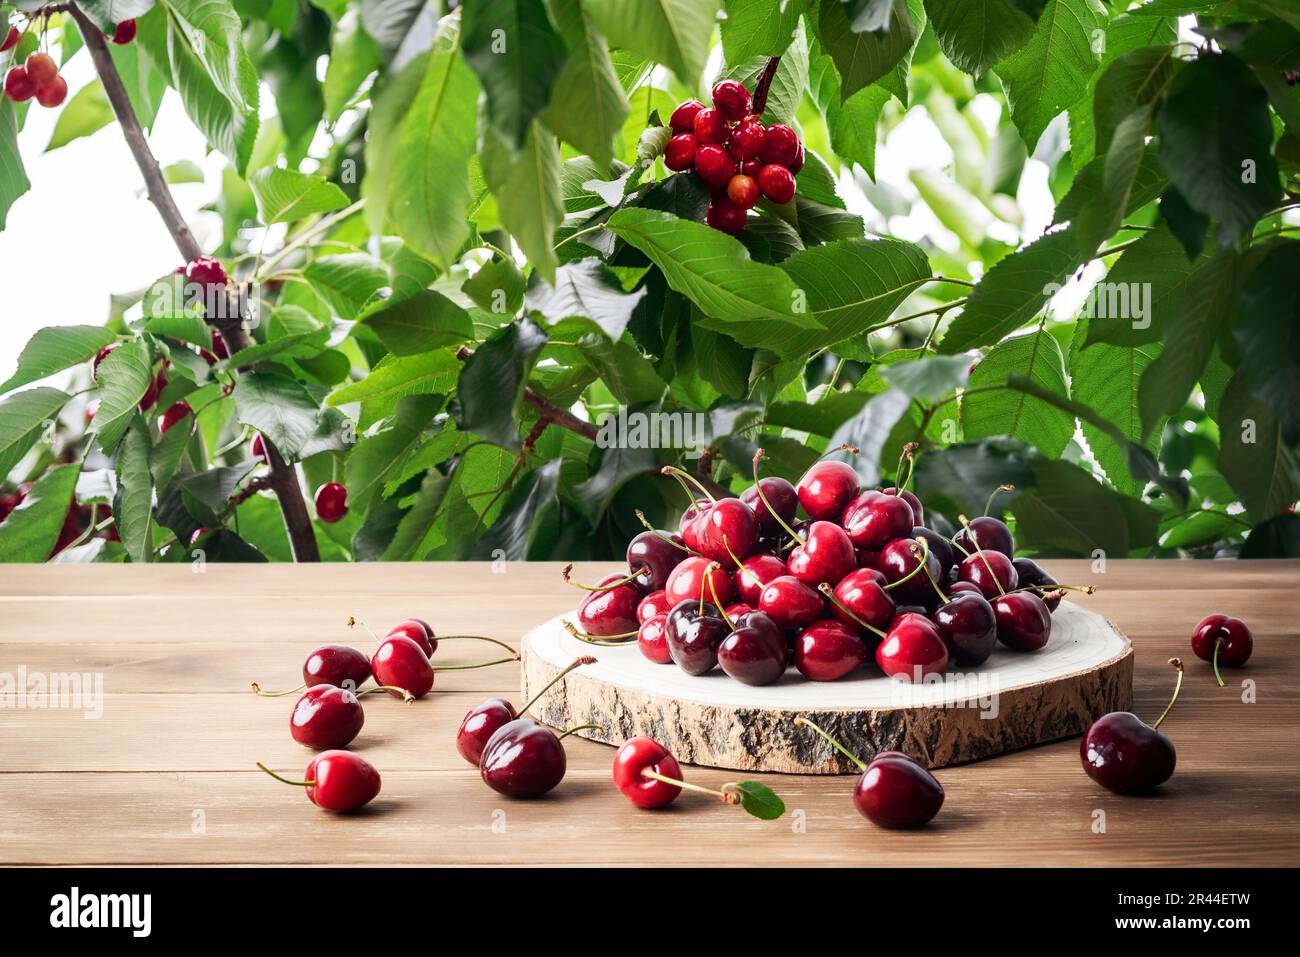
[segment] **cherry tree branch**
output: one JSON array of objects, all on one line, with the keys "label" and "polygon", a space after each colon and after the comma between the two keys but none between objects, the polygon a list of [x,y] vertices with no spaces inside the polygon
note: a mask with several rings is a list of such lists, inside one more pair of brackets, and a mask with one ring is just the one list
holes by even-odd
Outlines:
[{"label": "cherry tree branch", "polygon": [[765,110],[770,88],[782,58],[778,55],[769,59],[756,85],[752,100],[753,106],[752,111],[754,115],[761,115]]},{"label": "cherry tree branch", "polygon": [[[156,208],[183,259],[188,262],[202,255],[202,250],[176,204],[159,164],[152,152],[102,33],[75,3],[68,3],[65,9],[76,22],[102,85],[145,182],[147,195]],[[287,463],[272,442],[263,436],[270,473],[269,482],[278,499],[295,558],[298,562],[315,562],[320,560],[317,542],[295,468]],[[231,294],[223,317],[210,317],[232,354],[251,344],[244,328],[238,294]]]}]

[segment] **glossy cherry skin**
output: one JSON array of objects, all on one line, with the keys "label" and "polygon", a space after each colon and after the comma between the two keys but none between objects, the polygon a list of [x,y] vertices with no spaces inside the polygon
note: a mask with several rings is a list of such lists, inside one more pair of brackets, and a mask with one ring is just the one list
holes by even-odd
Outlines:
[{"label": "glossy cherry skin", "polygon": [[735,567],[736,561],[749,557],[756,550],[759,534],[759,525],[752,509],[738,498],[727,498],[720,500],[697,520],[696,535],[699,551],[704,557],[721,563],[726,568]]},{"label": "glossy cherry skin", "polygon": [[859,476],[847,463],[836,461],[821,461],[810,467],[796,485],[798,499],[806,514],[814,520],[840,520],[847,505],[859,492]]},{"label": "glossy cherry skin", "polygon": [[160,418],[160,432],[164,434],[192,413],[192,409],[188,402],[181,400],[169,407]]},{"label": "glossy cherry skin", "polygon": [[742,601],[757,607],[763,587],[775,579],[789,574],[786,563],[772,555],[761,554],[751,556],[745,559],[733,574],[734,594]]},{"label": "glossy cherry skin", "polygon": [[[785,165],[788,169],[798,154],[800,143],[797,135],[793,129],[784,124],[774,124],[766,129],[763,149],[760,153],[760,157],[764,162]],[[792,168],[790,172],[797,172]]]},{"label": "glossy cherry skin", "polygon": [[947,645],[950,656],[958,663],[964,665],[978,665],[987,660],[996,645],[998,635],[997,622],[993,608],[981,594],[959,593],[950,596],[951,600],[937,608],[930,616]]},{"label": "glossy cherry skin", "polygon": [[126,45],[132,43],[137,34],[137,25],[135,19],[128,19],[116,24],[112,38],[113,43],[119,45]]},{"label": "glossy cherry skin", "polygon": [[[716,109],[705,108],[697,113],[694,120],[693,129],[694,134],[701,145],[716,145],[720,147],[725,144],[730,134],[731,128],[725,117]],[[732,159],[728,153],[728,160]]]},{"label": "glossy cherry skin", "polygon": [[394,635],[383,640],[371,660],[371,669],[376,682],[381,685],[404,689],[417,699],[427,694],[434,685],[435,673],[422,647],[411,639],[401,635]]},{"label": "glossy cherry skin", "polygon": [[669,804],[682,792],[679,786],[644,776],[643,772],[648,771],[679,781],[683,779],[680,766],[673,756],[662,745],[650,738],[642,736],[630,739],[616,752],[613,764],[613,781],[618,790],[636,806],[643,809],[661,808]]},{"label": "glossy cherry skin", "polygon": [[331,749],[317,756],[307,766],[304,779],[313,783],[306,788],[307,797],[319,807],[338,813],[349,813],[367,804],[377,796],[381,787],[381,776],[370,762],[352,752]]},{"label": "glossy cherry skin", "polygon": [[1016,592],[995,598],[992,603],[997,624],[998,639],[1006,646],[1016,651],[1028,652],[1038,650],[1045,646],[1050,638],[1052,621],[1050,612],[1043,601],[1036,595],[1026,592]]},{"label": "glossy cherry skin", "polygon": [[718,662],[724,672],[734,679],[748,685],[759,686],[770,684],[778,680],[785,673],[788,657],[787,643],[783,630],[766,614],[756,611],[735,620],[735,629],[720,643],[717,654]]},{"label": "glossy cherry skin", "polygon": [[712,503],[705,499],[698,499],[685,509],[679,521],[678,534],[689,548],[694,551],[698,551],[698,541],[696,537],[696,533],[700,516],[711,507]]},{"label": "glossy cherry skin", "polygon": [[185,274],[188,281],[207,288],[225,286],[228,282],[228,275],[223,265],[215,257],[201,256],[190,261],[187,265]]},{"label": "glossy cherry skin", "polygon": [[677,107],[671,115],[669,123],[671,129],[676,133],[693,132],[695,117],[701,110],[705,109],[705,105],[699,101],[693,99],[684,102]]},{"label": "glossy cherry skin", "polygon": [[924,526],[924,508],[919,499],[912,491],[905,489],[900,492],[894,487],[883,488],[883,494],[900,496],[911,506],[914,517],[914,526]]},{"label": "glossy cherry skin", "polygon": [[670,575],[664,589],[666,598],[674,607],[682,601],[693,600],[698,603],[701,599],[726,604],[732,596],[732,579],[724,569],[716,566],[710,571],[711,561],[699,556],[692,556],[682,561]]},{"label": "glossy cherry skin", "polygon": [[667,613],[653,615],[640,624],[637,634],[637,644],[642,654],[649,660],[659,664],[671,664],[673,660],[666,640]]},{"label": "glossy cherry skin", "polygon": [[[784,529],[772,512],[787,524],[793,523],[799,503],[797,492],[792,484],[782,477],[771,476],[760,479],[757,487],[752,485],[741,494],[740,499],[750,506],[759,522],[762,532],[767,535],[784,534]],[[767,505],[762,499],[766,498]]]},{"label": "glossy cherry skin", "polygon": [[1129,712],[1112,712],[1101,717],[1091,725],[1081,741],[1080,754],[1084,769],[1090,778],[1115,793],[1132,794],[1151,790],[1169,779],[1176,768],[1176,749],[1168,737]]},{"label": "glossy cherry skin", "polygon": [[[900,538],[888,543],[881,551],[877,561],[877,567],[884,576],[887,584],[893,586],[890,591],[897,601],[905,601],[930,607],[934,606],[938,596],[930,582],[925,569],[908,578],[909,574],[921,565],[916,553],[922,552],[921,546],[910,538]],[[927,554],[926,561],[929,575],[938,580],[943,573],[938,559],[932,554]]]},{"label": "glossy cherry skin", "polygon": [[[1054,587],[1059,583],[1035,562],[1027,558],[1014,558],[1012,563],[1017,573],[1018,587],[1035,586],[1041,586]],[[1043,599],[1050,611],[1055,611],[1063,597],[1058,594],[1052,594],[1050,598]]]},{"label": "glossy cherry skin", "polygon": [[290,718],[291,737],[299,743],[319,751],[343,748],[356,738],[364,723],[364,712],[356,696],[349,690],[329,685],[317,685],[310,688],[297,700]]},{"label": "glossy cherry skin", "polygon": [[781,576],[768,583],[761,592],[759,598],[759,610],[783,629],[803,628],[819,618],[822,614],[825,604],[823,596],[816,590],[791,576]]},{"label": "glossy cherry skin", "polygon": [[880,551],[892,540],[909,536],[915,523],[911,507],[903,498],[868,489],[857,495],[849,502],[843,513],[843,527],[856,548]]},{"label": "glossy cherry skin", "polygon": [[21,38],[21,34],[16,26],[9,26],[7,33],[4,40],[0,42],[0,53],[6,52],[15,46]]},{"label": "glossy cherry skin", "polygon": [[432,628],[427,622],[421,619],[411,618],[400,621],[389,629],[385,637],[400,635],[407,637],[419,644],[428,656],[432,656],[437,648],[437,641]]},{"label": "glossy cherry skin", "polygon": [[941,808],[945,797],[943,788],[930,772],[908,756],[897,752],[883,752],[870,762],[855,787],[854,802],[860,813],[874,824],[890,829],[908,829],[922,826],[932,819]]},{"label": "glossy cherry skin", "polygon": [[830,614],[836,619],[855,631],[864,631],[858,620],[883,631],[889,626],[896,614],[896,605],[891,595],[883,587],[884,580],[882,574],[872,569],[857,569],[844,577],[832,591],[839,604],[831,602]]},{"label": "glossy cherry skin", "polygon": [[353,692],[372,676],[370,658],[357,648],[339,644],[328,644],[315,649],[306,659],[302,671],[304,682],[310,687],[321,685],[333,685]]},{"label": "glossy cherry skin", "polygon": [[666,147],[664,155],[664,164],[670,170],[677,172],[686,171],[693,167],[699,143],[693,132],[683,132],[672,137]]},{"label": "glossy cherry skin", "polygon": [[950,541],[935,531],[918,524],[912,528],[909,537],[913,539],[922,538],[926,540],[929,551],[934,555],[941,568],[947,569],[955,563],[957,554]]},{"label": "glossy cherry skin", "polygon": [[766,133],[761,123],[753,119],[747,119],[738,123],[732,133],[729,147],[732,155],[741,160],[746,160],[757,157],[763,147],[766,137]]},{"label": "glossy cherry skin", "polygon": [[729,120],[739,120],[751,112],[752,108],[752,99],[746,87],[739,81],[732,79],[722,79],[712,88],[712,99],[718,111]]},{"label": "glossy cherry skin", "polygon": [[61,105],[68,97],[68,87],[66,79],[61,76],[57,76],[48,84],[39,88],[34,96],[40,105],[47,108],[53,108]]},{"label": "glossy cherry skin", "polygon": [[726,618],[730,619],[733,623],[744,616],[758,611],[757,606],[744,602],[737,602],[727,606],[724,610]]},{"label": "glossy cherry skin", "polygon": [[470,710],[462,721],[457,732],[456,743],[458,752],[471,764],[478,768],[483,751],[489,740],[503,726],[517,719],[518,715],[513,704],[503,698],[491,698],[481,703]]},{"label": "glossy cherry skin", "polygon": [[919,614],[907,613],[898,617],[875,652],[876,663],[886,675],[914,682],[931,674],[942,674],[946,669],[949,657],[946,645],[939,631],[929,619]]},{"label": "glossy cherry skin", "polygon": [[537,797],[551,790],[563,779],[567,766],[567,758],[561,741],[551,730],[530,719],[520,718],[505,724],[492,735],[484,748],[479,765],[482,778],[491,788],[507,796],[519,798]]},{"label": "glossy cherry skin", "polygon": [[859,630],[850,627],[837,620],[822,619],[812,623],[796,637],[794,649],[794,664],[801,674],[813,681],[834,681],[846,676],[858,668],[867,657],[868,648]]},{"label": "glossy cherry skin", "polygon": [[1253,636],[1248,626],[1242,620],[1215,613],[1203,619],[1196,627],[1192,636],[1192,648],[1197,657],[1206,661],[1213,661],[1216,643],[1220,644],[1217,661],[1221,667],[1242,667],[1251,656],[1253,649]]},{"label": "glossy cherry skin", "polygon": [[683,548],[684,543],[680,535],[663,532],[657,533],[647,530],[635,536],[628,545],[626,556],[630,572],[636,575],[635,582],[645,592],[653,592],[663,588],[670,573],[688,554]]},{"label": "glossy cherry skin", "polygon": [[666,615],[671,609],[673,603],[668,601],[665,590],[661,589],[643,597],[637,607],[637,618],[639,622],[643,623],[650,618],[661,614]]},{"label": "glossy cherry skin", "polygon": [[715,605],[687,599],[674,607],[666,619],[665,638],[672,660],[685,672],[692,675],[702,675],[712,670],[718,663],[717,650],[731,630]]},{"label": "glossy cherry skin", "polygon": [[791,575],[814,588],[823,583],[834,585],[857,567],[857,556],[849,537],[841,527],[829,521],[815,521],[807,530],[804,543],[791,550],[787,563]]},{"label": "glossy cherry skin", "polygon": [[613,575],[601,580],[598,584],[603,590],[587,592],[579,606],[577,616],[581,630],[588,634],[603,637],[622,635],[634,632],[638,627],[637,609],[643,596],[638,588],[630,583],[617,584],[624,576]]},{"label": "glossy cherry skin", "polygon": [[989,516],[980,516],[971,521],[968,528],[964,527],[955,534],[953,540],[962,552],[969,554],[975,552],[979,548],[1000,552],[1010,558],[1014,557],[1014,543],[1008,526],[1000,520]]},{"label": "glossy cherry skin", "polygon": [[766,164],[760,170],[757,177],[757,185],[763,196],[779,205],[784,205],[793,200],[796,190],[796,184],[794,176],[788,168],[779,164]]},{"label": "glossy cherry skin", "polygon": [[35,51],[30,54],[25,62],[25,66],[29,77],[39,88],[50,84],[58,75],[58,66],[52,57],[43,52]]},{"label": "glossy cherry skin", "polygon": [[6,74],[4,84],[5,94],[14,102],[19,103],[27,101],[37,94],[38,86],[30,77],[26,69],[22,65],[12,66]]},{"label": "glossy cherry skin", "polygon": [[328,523],[334,523],[339,521],[347,514],[347,488],[340,483],[330,482],[321,486],[316,493],[315,503],[318,520]]},{"label": "glossy cherry skin", "polygon": [[719,144],[704,143],[697,148],[694,161],[695,172],[706,185],[716,189],[723,189],[737,170],[737,161]]},{"label": "glossy cherry skin", "polygon": [[960,564],[960,578],[977,586],[986,599],[992,601],[1004,592],[1008,592],[1018,587],[1018,575],[1009,557],[997,551],[986,550],[966,556]]}]

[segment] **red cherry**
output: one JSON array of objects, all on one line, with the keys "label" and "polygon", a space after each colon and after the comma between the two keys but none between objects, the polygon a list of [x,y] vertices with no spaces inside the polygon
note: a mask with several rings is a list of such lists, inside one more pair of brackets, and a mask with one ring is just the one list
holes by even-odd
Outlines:
[{"label": "red cherry", "polygon": [[637,632],[637,640],[638,648],[647,659],[659,664],[672,664],[672,658],[667,644],[666,633],[667,613],[659,613],[642,622]]},{"label": "red cherry", "polygon": [[915,523],[911,507],[903,498],[868,489],[857,495],[848,503],[843,513],[843,527],[856,548],[880,551],[891,541],[909,536]]},{"label": "red cherry", "polygon": [[315,649],[306,659],[302,671],[304,682],[309,688],[318,685],[331,685],[354,691],[372,676],[370,659],[358,649],[349,645],[328,644]]},{"label": "red cherry", "polygon": [[930,618],[935,624],[948,647],[950,655],[958,664],[969,665],[983,664],[992,652],[997,642],[997,622],[994,610],[982,594],[958,593],[949,595],[950,599],[930,614]]},{"label": "red cherry", "polygon": [[791,550],[787,563],[791,575],[810,586],[815,587],[823,583],[834,585],[855,569],[857,558],[852,544],[847,535],[841,527],[829,521],[815,521],[807,529],[804,542]]},{"label": "red cherry", "polygon": [[1038,650],[1045,646],[1050,638],[1052,621],[1050,612],[1041,598],[1029,592],[1015,592],[993,598],[992,604],[997,625],[997,637],[1004,645],[1016,651],[1028,652]]},{"label": "red cherry", "polygon": [[54,80],[38,89],[35,95],[37,101],[42,107],[53,108],[60,106],[66,99],[68,94],[68,86],[66,80],[61,76],[57,76]]},{"label": "red cherry", "polygon": [[95,357],[92,366],[92,375],[97,381],[97,372],[101,363],[108,355],[119,347],[120,343],[115,342],[101,348]]},{"label": "red cherry", "polygon": [[636,806],[645,809],[659,808],[671,803],[681,792],[681,786],[646,776],[646,771],[678,781],[682,780],[681,767],[675,759],[662,745],[648,737],[637,737],[628,740],[616,753],[613,765],[613,780],[618,790]]},{"label": "red cherry", "polygon": [[774,203],[781,205],[789,203],[795,196],[796,186],[794,177],[786,167],[778,164],[767,164],[761,168],[757,178],[757,184],[763,195]]},{"label": "red cherry", "polygon": [[678,535],[660,531],[647,530],[637,535],[630,541],[625,555],[630,572],[635,575],[634,582],[643,592],[652,592],[662,589],[670,572],[689,554],[683,549],[684,540]]},{"label": "red cherry", "polygon": [[466,715],[458,729],[456,742],[458,751],[471,765],[479,766],[484,747],[497,730],[515,720],[518,716],[512,703],[502,698],[492,698],[472,708]]},{"label": "red cherry", "polygon": [[606,637],[629,635],[638,629],[637,609],[643,596],[638,588],[624,577],[616,574],[606,577],[597,583],[596,590],[588,591],[579,606],[577,617],[582,631],[591,636]]},{"label": "red cherry", "polygon": [[696,535],[698,543],[698,550],[704,557],[721,563],[726,567],[733,567],[735,562],[749,557],[756,550],[759,533],[759,523],[752,509],[738,498],[722,498],[698,520]]},{"label": "red cherry", "polygon": [[746,211],[743,207],[737,205],[724,196],[714,200],[709,207],[706,217],[706,224],[718,230],[732,235],[740,233],[745,227],[747,218]]},{"label": "red cherry", "polygon": [[799,502],[808,516],[815,520],[840,520],[847,505],[859,492],[859,479],[857,473],[846,463],[839,461],[821,461],[810,467],[796,485]]},{"label": "red cherry", "polygon": [[883,489],[883,494],[890,495],[897,495],[906,501],[912,509],[914,517],[914,526],[924,526],[924,509],[920,501],[914,493],[907,489],[903,489],[900,493],[894,486]]},{"label": "red cherry", "polygon": [[27,58],[25,66],[29,79],[39,88],[47,86],[52,83],[59,74],[58,66],[51,56],[41,51],[34,51]]},{"label": "red cherry", "polygon": [[318,520],[331,524],[341,520],[347,513],[347,502],[348,492],[345,485],[335,482],[330,482],[321,486],[317,491],[315,497],[315,504]]},{"label": "red cherry", "polygon": [[321,808],[339,813],[348,813],[356,810],[368,803],[380,793],[381,779],[374,766],[354,752],[331,750],[318,755],[307,766],[303,781],[289,780],[271,771],[259,762],[258,767],[282,783],[305,787],[308,799]]},{"label": "red cherry", "polygon": [[317,750],[326,750],[346,747],[359,733],[364,723],[364,712],[357,697],[349,690],[323,684],[310,687],[296,702],[290,718],[291,737],[299,743]]},{"label": "red cherry", "polygon": [[1251,630],[1242,620],[1219,614],[1213,614],[1200,621],[1194,630],[1191,639],[1193,651],[1200,659],[1213,662],[1217,682],[1221,688],[1225,685],[1218,671],[1220,666],[1238,668],[1244,666],[1253,653],[1253,636]]},{"label": "red cherry", "polygon": [[38,88],[36,83],[32,81],[24,67],[20,65],[13,67],[7,72],[4,85],[5,93],[13,102],[21,103],[30,100],[36,93]]},{"label": "red cherry", "polygon": [[1033,560],[1026,558],[1013,558],[1012,562],[1017,574],[1018,587],[1041,586],[1045,591],[1038,592],[1050,611],[1055,611],[1063,597],[1063,593],[1059,590],[1054,590],[1059,582]]},{"label": "red cherry", "polygon": [[786,671],[788,659],[787,643],[783,631],[770,617],[758,610],[735,619],[735,627],[720,644],[717,651],[718,662],[724,672],[737,681],[752,686],[768,685],[778,680]]},{"label": "red cherry", "polygon": [[824,610],[825,603],[820,593],[793,576],[786,575],[772,580],[762,590],[759,597],[759,610],[770,618],[779,626],[786,629],[802,628],[819,618]]},{"label": "red cherry", "polygon": [[736,602],[729,605],[724,609],[726,617],[734,622],[740,618],[758,611],[756,605],[745,602]]},{"label": "red cherry", "polygon": [[759,156],[767,164],[777,164],[789,168],[799,155],[800,143],[798,136],[792,128],[783,124],[774,124],[766,129],[764,144]]},{"label": "red cherry", "polygon": [[942,806],[945,796],[943,788],[930,772],[909,756],[898,752],[883,752],[874,758],[855,786],[854,802],[861,814],[877,826],[894,829],[909,829],[922,826],[934,817]]},{"label": "red cherry", "polygon": [[1009,558],[1014,558],[1014,543],[1009,528],[999,519],[988,516],[980,516],[969,522],[968,527],[963,527],[953,536],[953,541],[964,554],[970,554],[979,549],[1000,552]]},{"label": "red cherry", "polygon": [[992,601],[1000,595],[1018,587],[1018,575],[1010,558],[1000,552],[984,550],[968,556],[960,564],[960,579],[976,585],[987,600]]},{"label": "red cherry", "polygon": [[693,166],[699,142],[693,133],[686,132],[676,135],[669,142],[665,150],[664,159],[665,166],[669,169],[675,171],[684,171],[689,169]]},{"label": "red cherry", "polygon": [[418,643],[402,635],[394,635],[383,640],[371,660],[371,669],[377,683],[384,686],[404,689],[414,698],[421,698],[433,688],[436,673],[423,649]]},{"label": "red cherry", "polygon": [[687,599],[674,607],[667,617],[665,628],[665,639],[673,661],[687,674],[699,676],[711,671],[718,663],[717,650],[732,629],[715,605]]},{"label": "red cherry", "polygon": [[861,622],[882,630],[886,629],[896,615],[896,605],[889,592],[884,589],[884,576],[874,569],[861,568],[847,574],[832,590],[836,601],[832,603],[830,612],[833,617],[852,629],[861,629]]},{"label": "red cherry", "polygon": [[[772,476],[763,478],[758,482],[758,486],[751,485],[741,495],[741,499],[752,508],[763,532],[770,535],[783,533],[782,523],[789,523],[793,521],[798,507],[798,497],[793,485],[784,478]],[[775,516],[769,510],[768,505],[776,512]],[[758,494],[761,487],[762,495]]]},{"label": "red cherry", "polygon": [[948,661],[947,647],[935,625],[922,615],[906,612],[898,617],[875,652],[876,663],[886,675],[914,682],[930,674],[942,674],[946,669]]},{"label": "red cherry", "polygon": [[696,173],[708,185],[720,188],[726,186],[736,171],[736,162],[723,147],[715,144],[706,144],[698,147],[694,157],[694,165]]},{"label": "red cherry", "polygon": [[740,172],[752,178],[756,178],[763,167],[761,160],[754,158],[744,160],[740,166]]},{"label": "red cherry", "polygon": [[775,579],[789,574],[786,564],[774,555],[761,554],[751,556],[745,559],[733,574],[736,595],[743,601],[756,606],[759,600],[763,587]]},{"label": "red cherry", "polygon": [[169,381],[166,372],[166,365],[160,370],[140,400],[139,407],[142,412],[146,412],[153,408]]},{"label": "red cherry", "polygon": [[757,204],[759,197],[759,188],[754,179],[743,174],[737,174],[729,180],[726,191],[728,200],[743,209],[749,209]]},{"label": "red cherry", "polygon": [[704,103],[692,99],[680,104],[671,115],[669,123],[671,129],[675,133],[693,132],[696,114],[705,109]]},{"label": "red cherry", "polygon": [[731,128],[726,119],[718,110],[706,108],[698,112],[694,118],[693,131],[700,145],[718,145],[720,149],[726,143],[731,132]]},{"label": "red cherry", "polygon": [[799,143],[797,149],[795,157],[789,163],[785,164],[792,175],[797,175],[803,167],[805,162],[805,149],[802,143]]},{"label": "red cherry", "polygon": [[1177,670],[1177,682],[1169,704],[1155,722],[1149,725],[1130,712],[1111,712],[1098,719],[1089,728],[1080,743],[1081,762],[1088,776],[1111,791],[1120,794],[1142,793],[1155,788],[1170,778],[1176,768],[1176,750],[1172,741],[1158,729],[1178,698],[1183,676],[1183,664],[1177,657],[1168,660]]},{"label": "red cherry", "polygon": [[753,103],[749,92],[741,82],[733,79],[724,79],[715,84],[712,91],[712,98],[717,111],[728,119],[733,121],[740,120],[752,111]]},{"label": "red cherry", "polygon": [[437,641],[432,627],[425,620],[414,618],[410,618],[400,621],[387,631],[385,637],[400,635],[408,638],[420,645],[428,656],[432,656],[437,648]]},{"label": "red cherry", "polygon": [[937,582],[943,574],[943,569],[935,555],[926,551],[926,569],[917,571],[921,564],[917,554],[922,549],[912,538],[900,538],[888,543],[880,552],[875,565],[884,576],[895,598],[930,607],[936,603],[937,594],[930,582],[931,577]]},{"label": "red cherry", "polygon": [[0,53],[6,52],[14,47],[19,41],[21,36],[20,32],[16,26],[10,26],[9,30],[3,42],[0,42]]},{"label": "red cherry", "polygon": [[220,360],[224,360],[230,357],[229,351],[223,338],[217,330],[212,330],[211,337],[213,355]]},{"label": "red cherry", "polygon": [[200,256],[191,261],[186,268],[186,276],[188,281],[208,289],[214,287],[222,287],[228,284],[228,275],[223,265],[216,258],[205,256]]},{"label": "red cherry", "polygon": [[493,789],[509,797],[528,798],[537,797],[551,790],[562,780],[567,768],[567,759],[561,740],[549,729],[530,719],[521,718],[504,725],[495,732],[484,747],[479,766],[482,779]]},{"label": "red cherry", "polygon": [[679,522],[679,534],[684,544],[693,551],[698,551],[698,542],[695,532],[697,527],[696,523],[699,518],[712,504],[708,499],[697,499],[683,513]]},{"label": "red cherry", "polygon": [[730,150],[733,156],[740,160],[746,160],[757,157],[761,151],[765,142],[766,134],[762,125],[754,119],[748,119],[739,123],[732,132],[730,143]]},{"label": "red cherry", "polygon": [[169,407],[163,414],[160,421],[160,432],[165,433],[192,413],[192,409],[187,401],[181,400]]},{"label": "red cherry", "polygon": [[701,601],[727,603],[732,596],[732,579],[720,565],[700,556],[692,556],[687,558],[673,570],[665,586],[665,596],[672,607],[689,600],[697,603]]},{"label": "red cherry", "polygon": [[137,32],[137,25],[135,19],[130,19],[121,22],[116,25],[112,39],[112,42],[118,45],[125,45],[129,44],[136,38]]},{"label": "red cherry", "polygon": [[264,441],[260,433],[254,435],[250,447],[250,453],[252,458],[261,460],[264,463],[268,462]]},{"label": "red cherry", "polygon": [[847,626],[838,620],[822,619],[813,622],[796,638],[794,646],[794,662],[797,669],[808,679],[818,681],[833,681],[842,678],[858,668],[867,656],[868,648],[858,629]]}]

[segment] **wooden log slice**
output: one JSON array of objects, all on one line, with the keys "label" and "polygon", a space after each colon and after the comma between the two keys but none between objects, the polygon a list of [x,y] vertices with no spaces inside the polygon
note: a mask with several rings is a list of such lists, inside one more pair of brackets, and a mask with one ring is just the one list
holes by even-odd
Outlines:
[{"label": "wooden log slice", "polygon": [[1103,617],[1067,600],[1055,612],[1048,646],[1029,654],[1011,652],[999,644],[989,660],[977,668],[951,669],[946,682],[915,686],[887,679],[872,667],[838,682],[809,682],[792,667],[778,683],[763,687],[746,686],[717,671],[694,677],[671,665],[656,664],[643,657],[635,643],[617,647],[596,647],[569,636],[558,617],[526,634],[522,647],[523,698],[527,700],[577,657],[592,654],[598,662],[575,670],[542,697],[530,713],[557,730],[598,723],[604,730],[579,732],[584,738],[616,745],[639,734],[653,737],[685,763],[749,771],[826,774],[856,772],[857,768],[811,730],[792,724],[799,714],[821,725],[865,761],[881,750],[903,750],[931,768],[980,759],[1014,749],[1082,733],[1100,714],[1131,708],[1133,652],[1129,639]]}]

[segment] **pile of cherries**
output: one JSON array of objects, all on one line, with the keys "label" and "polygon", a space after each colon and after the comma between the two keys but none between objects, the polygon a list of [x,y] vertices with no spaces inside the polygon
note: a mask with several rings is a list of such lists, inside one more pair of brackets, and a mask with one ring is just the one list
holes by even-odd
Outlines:
[{"label": "pile of cherries", "polygon": [[[68,94],[68,84],[61,75],[57,63],[49,54],[39,50],[31,53],[22,64],[13,65],[4,76],[4,93],[14,103],[24,103],[34,98],[40,105],[49,108],[59,107],[66,99]],[[127,20],[119,23],[110,39],[118,45],[130,44],[135,38],[138,29],[134,20]],[[10,25],[4,40],[0,42],[0,53],[7,52],[17,46],[23,34],[17,26]]]},{"label": "pile of cherries", "polygon": [[1031,559],[1015,557],[1011,532],[1000,519],[986,515],[967,522],[951,540],[926,526],[923,505],[907,488],[914,448],[909,445],[899,466],[908,470],[900,488],[862,489],[856,472],[846,462],[825,460],[813,465],[795,485],[779,477],[758,478],[761,449],[754,458],[754,484],[737,498],[715,498],[690,473],[666,466],[690,494],[704,493],[684,512],[676,532],[648,528],[631,540],[626,553],[630,574],[580,586],[588,591],[569,630],[578,639],[597,644],[637,643],[645,657],[702,676],[717,667],[743,684],[766,685],[781,679],[791,663],[807,679],[830,682],[853,674],[870,658],[884,675],[913,682],[944,673],[951,663],[974,667],[985,662],[998,642],[1016,652],[1032,652],[1046,646],[1063,589]]},{"label": "pile of cherries", "polygon": [[763,197],[779,205],[791,202],[796,192],[795,175],[804,167],[805,150],[793,128],[783,124],[763,125],[758,119],[763,104],[755,103],[746,87],[737,80],[723,79],[712,88],[712,108],[692,99],[680,104],[671,115],[670,125],[673,135],[664,150],[665,167],[676,172],[691,171],[709,187],[712,199],[705,221],[714,228],[734,235],[744,230],[748,212]]}]

